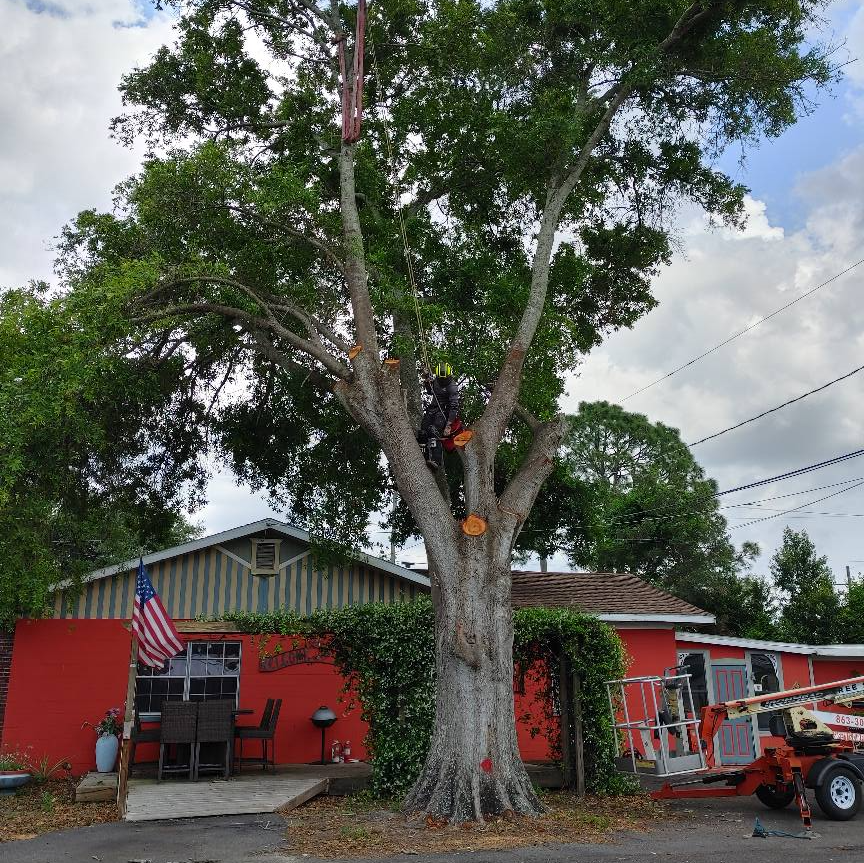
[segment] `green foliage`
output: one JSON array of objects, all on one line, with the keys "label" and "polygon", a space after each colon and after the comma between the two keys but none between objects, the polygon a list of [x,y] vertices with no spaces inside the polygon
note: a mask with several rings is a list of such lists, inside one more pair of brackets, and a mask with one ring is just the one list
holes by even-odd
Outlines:
[{"label": "green foliage", "polygon": [[858,581],[852,583],[848,588],[841,614],[841,632],[840,643],[857,644],[864,644],[864,582]]},{"label": "green foliage", "polygon": [[[434,716],[434,675],[435,663],[433,629],[434,617],[431,602],[424,598],[411,602],[355,605],[336,610],[321,610],[309,616],[301,616],[290,610],[262,614],[238,612],[224,616],[242,631],[263,635],[327,637],[336,666],[346,681],[345,694],[349,706],[359,707],[361,718],[370,725],[365,745],[374,765],[369,788],[380,797],[403,796],[417,777],[428,747]],[[265,640],[261,649],[269,649]]]},{"label": "green foliage", "polygon": [[[381,797],[402,797],[412,785],[424,761],[434,721],[435,659],[433,631],[434,615],[430,599],[424,597],[411,602],[356,605],[302,616],[289,610],[266,613],[234,612],[224,616],[242,631],[262,636],[261,650],[270,650],[268,635],[327,638],[337,668],[346,680],[345,695],[350,705],[357,705],[370,728],[365,744],[372,760],[371,791]],[[598,620],[570,610],[533,608],[514,611],[514,658],[521,666],[539,668],[545,731],[550,743],[550,754],[560,756],[557,727],[551,712],[557,689],[556,672],[560,652],[564,653],[581,679],[587,775],[591,790],[610,793],[619,789],[613,765],[614,741],[604,681],[624,675],[625,661],[622,645],[615,631]]]},{"label": "green foliage", "polygon": [[[98,310],[80,295],[52,296],[43,284],[9,291],[0,296],[0,495],[0,628],[10,625],[19,614],[39,616],[45,612],[51,585],[70,577],[73,583],[88,570],[190,537],[194,530],[176,510],[197,470],[190,458],[191,441],[199,441],[200,430],[178,421],[184,399],[175,392],[181,367],[134,362],[128,357],[119,299],[109,284],[100,289],[105,301]],[[170,447],[153,420],[156,415],[175,424]],[[120,340],[107,348],[107,338]]]},{"label": "green foliage", "polygon": [[[817,556],[814,545],[805,530],[795,531],[788,527],[784,531],[782,544],[771,560],[770,569],[775,585],[784,598],[778,622],[778,630],[782,638],[789,641],[816,644],[836,643],[842,635],[841,603],[833,584],[833,575],[824,556]],[[850,598],[854,601],[858,594],[851,594]]]},{"label": "green foliage", "polygon": [[[693,201],[717,221],[739,223],[745,189],[711,166],[726,143],[777,135],[809,107],[808,88],[825,86],[837,75],[825,50],[811,41],[822,2],[783,0],[712,3],[668,46],[676,21],[693,5],[683,0],[543,0],[381,0],[369,7],[367,62],[374,44],[376,73],[367,75],[363,133],[353,155],[370,294],[382,351],[403,358],[403,383],[417,372],[419,338],[394,201],[408,196],[405,218],[430,352],[449,358],[465,377],[466,418],[475,418],[520,318],[532,278],[530,241],[550,191],[585,154],[586,167],[564,207],[542,317],[522,374],[522,401],[541,419],[553,414],[567,378],[590,349],[655,306],[651,278],[671,259],[677,206]],[[312,315],[352,343],[351,308],[344,281],[330,258],[345,253],[339,211],[339,115],[330,25],[352,32],[354,5],[319,6],[197,0],[177,4],[176,40],[123,79],[124,113],[113,125],[120,140],[146,139],[152,153],[139,174],[118,187],[113,214],[82,213],[64,234],[60,264],[66,285],[96,314],[116,323],[116,302],[125,300],[141,352],[160,361],[184,358],[188,411],[244,480],[269,491],[294,520],[339,543],[363,544],[368,513],[379,508],[390,479],[374,445],[315,375],[322,368],[263,320],[260,296],[278,304],[279,323],[305,336],[305,316]],[[501,452],[500,479],[511,476],[526,443],[520,430]],[[595,141],[592,136],[611,99],[623,93],[622,117]],[[282,354],[279,362],[259,337],[263,329]],[[191,311],[148,318],[147,311],[191,307]],[[403,535],[415,528],[403,518]]]},{"label": "green foliage", "polygon": [[629,571],[716,615],[721,631],[742,635],[768,631],[766,590],[760,580],[739,574],[759,550],[749,543],[737,552],[728,538],[726,520],[720,515],[716,483],[706,475],[676,430],[603,401],[580,404],[578,413],[570,418],[570,429],[562,451],[560,464],[543,490],[520,538],[520,548],[548,557],[562,549],[573,563],[597,571]]},{"label": "green foliage", "polygon": [[614,764],[615,738],[605,681],[626,676],[626,660],[622,643],[613,629],[595,618],[567,609],[555,608],[523,608],[514,611],[514,659],[521,668],[527,669],[539,663],[542,672],[539,679],[541,686],[541,706],[545,713],[546,731],[552,756],[560,759],[560,738],[552,711],[557,700],[558,672],[561,656],[565,657],[570,667],[580,680],[586,779],[589,790],[606,793],[616,793],[622,789]]}]

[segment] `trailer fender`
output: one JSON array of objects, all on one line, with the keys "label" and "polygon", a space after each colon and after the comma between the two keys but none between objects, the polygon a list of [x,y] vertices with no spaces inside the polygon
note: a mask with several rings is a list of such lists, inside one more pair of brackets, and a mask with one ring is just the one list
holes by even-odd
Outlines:
[{"label": "trailer fender", "polygon": [[837,766],[842,766],[854,773],[860,782],[864,783],[864,772],[854,763],[846,759],[826,757],[814,763],[810,768],[805,779],[805,785],[810,788],[820,788],[831,769]]}]

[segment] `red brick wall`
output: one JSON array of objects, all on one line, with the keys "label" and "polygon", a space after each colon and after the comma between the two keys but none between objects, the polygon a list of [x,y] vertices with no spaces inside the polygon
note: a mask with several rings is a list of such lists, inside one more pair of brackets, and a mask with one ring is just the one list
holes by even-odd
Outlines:
[{"label": "red brick wall", "polygon": [[11,667],[14,632],[6,632],[0,631],[0,740],[2,738]]}]

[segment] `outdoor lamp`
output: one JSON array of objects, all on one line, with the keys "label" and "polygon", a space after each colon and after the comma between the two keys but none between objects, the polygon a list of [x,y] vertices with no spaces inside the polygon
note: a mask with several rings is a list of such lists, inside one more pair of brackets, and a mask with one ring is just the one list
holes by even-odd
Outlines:
[{"label": "outdoor lamp", "polygon": [[313,724],[321,729],[321,765],[327,763],[325,760],[325,730],[329,727],[336,721],[337,716],[329,707],[321,705],[312,715],[311,720]]}]

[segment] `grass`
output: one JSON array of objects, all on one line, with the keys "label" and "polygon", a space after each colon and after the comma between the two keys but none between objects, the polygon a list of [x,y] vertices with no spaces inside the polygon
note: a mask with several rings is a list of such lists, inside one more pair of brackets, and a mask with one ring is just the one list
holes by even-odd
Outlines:
[{"label": "grass", "polygon": [[[43,782],[33,781],[13,795],[0,797],[0,844],[11,841],[31,839],[43,833],[92,825],[117,820],[117,808],[114,802],[96,803],[75,803],[74,798],[75,783],[69,779],[49,779]],[[5,858],[0,851],[0,860]]]},{"label": "grass", "polygon": [[382,859],[402,854],[423,856],[440,852],[483,851],[560,843],[603,842],[620,830],[645,830],[667,816],[665,808],[643,795],[612,797],[590,797],[578,802],[572,794],[552,791],[542,798],[549,812],[538,818],[492,818],[482,825],[465,825],[455,828],[407,820],[391,802],[373,800],[365,796],[343,798],[319,797],[298,809],[283,812],[287,820],[285,853],[292,856],[302,855],[327,859],[369,857]]}]

